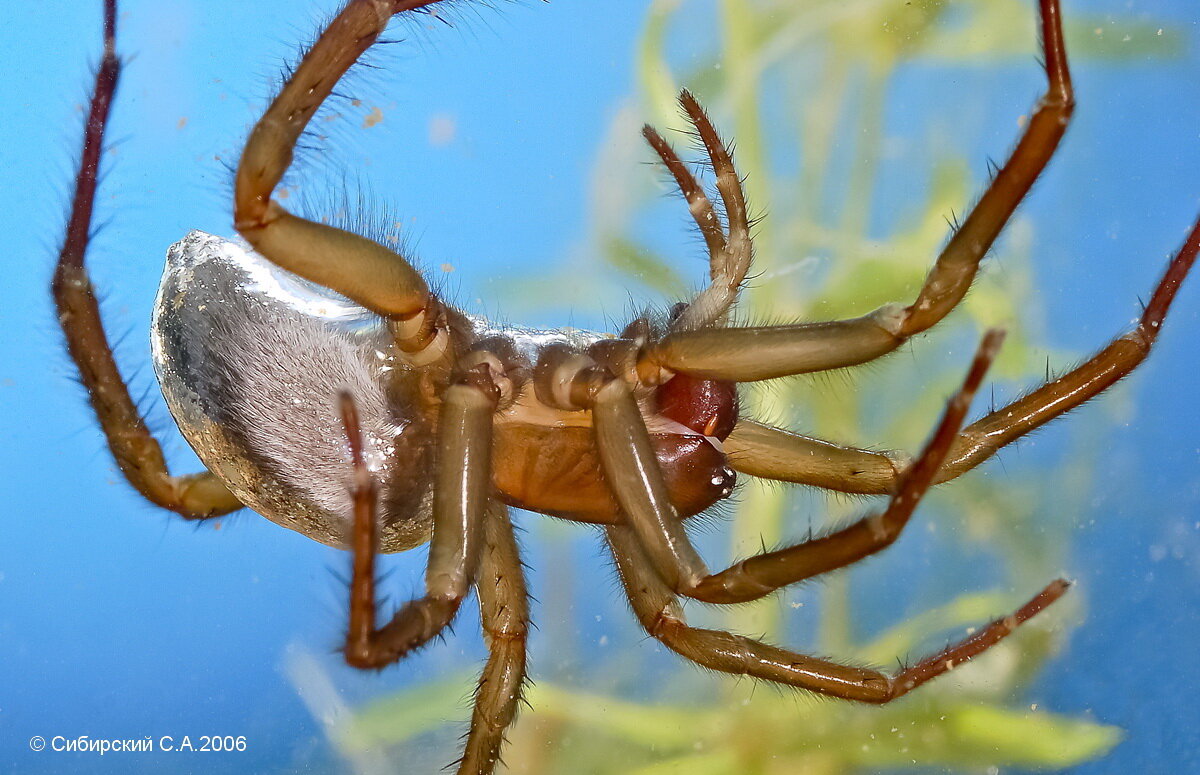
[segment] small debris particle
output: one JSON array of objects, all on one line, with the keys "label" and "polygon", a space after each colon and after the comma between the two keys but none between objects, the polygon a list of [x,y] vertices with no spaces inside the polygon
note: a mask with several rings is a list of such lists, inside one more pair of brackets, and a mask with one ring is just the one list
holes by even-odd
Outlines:
[{"label": "small debris particle", "polygon": [[368,115],[364,119],[362,127],[364,129],[370,128],[382,122],[383,120],[383,114],[379,107],[373,107]]}]

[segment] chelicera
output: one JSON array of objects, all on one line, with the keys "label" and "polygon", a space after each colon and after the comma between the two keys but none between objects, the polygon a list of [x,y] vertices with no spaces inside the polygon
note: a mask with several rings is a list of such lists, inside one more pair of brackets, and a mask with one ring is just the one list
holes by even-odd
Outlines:
[{"label": "chelicera", "polygon": [[[989,332],[924,449],[912,459],[823,441],[757,422],[738,411],[738,384],[852,366],[883,356],[942,320],[965,295],[986,252],[1056,150],[1075,105],[1056,0],[1038,0],[1047,86],[1014,151],[938,257],[915,301],[845,320],[760,327],[735,326],[729,319],[752,259],[751,223],[732,156],[696,99],[685,91],[679,101],[712,165],[724,217],[670,145],[649,125],[643,134],[680,189],[710,255],[709,284],[661,318],[640,317],[615,336],[568,330],[537,331],[496,324],[461,313],[439,298],[404,256],[361,235],[292,215],[272,197],[307,123],[341,77],[397,14],[424,10],[439,0],[351,0],[320,35],[252,131],[237,170],[232,217],[244,244],[194,232],[171,249],[152,328],[155,364],[165,396],[179,427],[210,470],[184,477],[170,474],[115,365],[84,264],[105,126],[120,67],[115,48],[115,0],[105,0],[105,51],[88,115],[73,207],[52,287],[66,341],[120,470],[145,498],[188,519],[205,520],[248,506],[275,522],[353,553],[346,661],[359,668],[382,668],[425,644],[449,626],[471,588],[476,589],[491,655],[484,668],[459,773],[491,773],[517,706],[526,669],[527,597],[508,507],[601,525],[633,610],[646,630],[669,648],[706,667],[866,703],[888,703],[987,649],[1065,594],[1067,581],[1053,580],[1013,613],[979,628],[969,637],[894,673],[847,665],[685,623],[680,597],[724,605],[752,600],[878,552],[896,540],[926,489],[976,467],[1006,444],[1101,393],[1144,361],[1200,245],[1200,222],[1170,263],[1135,327],[1073,370],[963,427],[969,405],[1000,345],[1002,333]],[[853,493],[890,495],[885,509],[826,535],[710,572],[684,531],[684,521],[729,496],[738,474]],[[376,553],[400,551],[431,542],[424,594],[378,624],[373,574]]]}]

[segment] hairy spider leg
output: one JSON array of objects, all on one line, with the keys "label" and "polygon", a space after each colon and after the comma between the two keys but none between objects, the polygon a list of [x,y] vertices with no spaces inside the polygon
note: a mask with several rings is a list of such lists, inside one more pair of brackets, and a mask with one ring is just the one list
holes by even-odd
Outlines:
[{"label": "hairy spider leg", "polygon": [[460,773],[491,773],[498,761],[506,730],[514,720],[521,700],[526,674],[526,642],[528,631],[528,604],[522,566],[508,511],[496,502],[485,526],[483,552],[479,577],[476,583],[483,627],[490,654],[479,679],[468,737],[460,766]]},{"label": "hairy spider leg", "polygon": [[722,631],[688,627],[677,597],[658,574],[630,528],[613,525],[605,530],[628,599],[641,624],[650,635],[686,659],[714,670],[763,679],[845,699],[877,704],[888,702],[966,662],[1010,635],[1015,629],[1062,596],[1070,584],[1064,580],[1056,580],[1012,614],[987,625],[968,638],[891,675],[869,668],[850,666],[802,654]]},{"label": "hairy spider leg", "polygon": [[973,397],[996,354],[1003,336],[999,331],[991,331],[984,338],[960,390],[951,399],[929,442],[903,477],[887,508],[829,535],[777,551],[758,554],[714,575],[710,573],[689,540],[683,523],[665,497],[666,485],[651,451],[645,425],[628,393],[606,387],[598,391],[593,409],[596,439],[604,471],[626,516],[628,525],[666,584],[677,593],[710,603],[725,604],[754,600],[790,584],[854,562],[891,545],[908,522],[916,506],[934,478],[960,428]]},{"label": "hairy spider leg", "polygon": [[972,400],[997,353],[1003,338],[1003,332],[994,329],[986,335],[960,389],[950,400],[938,424],[922,452],[900,478],[899,486],[883,512],[869,515],[856,522],[829,534],[798,545],[760,554],[741,561],[723,571],[706,577],[685,595],[711,603],[737,603],[758,599],[780,588],[853,563],[882,550],[894,543],[909,521],[919,501],[934,481],[961,427]]},{"label": "hairy spider leg", "polygon": [[86,116],[81,159],[64,240],[50,286],[67,347],[111,451],[123,475],[138,492],[149,501],[189,519],[203,519],[229,513],[243,506],[218,478],[209,471],[179,477],[169,474],[160,444],[151,433],[132,398],[115,361],[99,308],[98,301],[86,270],[85,259],[91,235],[94,204],[105,132],[122,65],[116,53],[116,0],[104,0],[104,50]]},{"label": "hairy spider leg", "polygon": [[238,166],[235,185],[234,226],[257,251],[281,267],[342,294],[391,321],[398,346],[417,367],[444,359],[448,334],[440,307],[420,273],[401,255],[369,239],[338,228],[294,216],[270,197],[291,163],[296,142],[313,115],[351,65],[377,40],[393,15],[431,5],[439,0],[351,0],[326,28],[306,54],[250,134]]},{"label": "hairy spider leg", "polygon": [[359,668],[381,668],[402,658],[445,630],[472,584],[478,593],[483,628],[490,653],[478,684],[470,728],[457,772],[461,775],[477,775],[494,771],[506,730],[516,715],[525,679],[528,608],[522,566],[507,509],[491,496],[491,427],[496,391],[487,389],[475,373],[468,373],[447,391],[440,435],[441,447],[434,501],[434,522],[426,580],[426,595],[405,604],[383,628],[376,628],[375,568],[377,484],[366,466],[357,411],[349,394],[340,397],[341,412],[355,473],[352,487],[354,524],[349,626],[344,652],[347,663]]},{"label": "hairy spider leg", "polygon": [[438,451],[432,508],[433,524],[425,582],[426,594],[401,607],[388,623],[377,629],[374,568],[377,549],[376,485],[365,465],[359,422],[352,398],[344,393],[341,398],[341,410],[355,470],[353,493],[354,526],[351,542],[353,555],[349,625],[344,652],[347,663],[358,668],[380,668],[399,660],[443,631],[450,624],[475,579],[480,557],[482,532],[492,494],[492,428],[498,393],[491,384],[481,385],[474,371],[459,377],[444,393],[438,433]]},{"label": "hairy spider leg", "polygon": [[749,220],[743,189],[729,151],[696,98],[686,89],[679,96],[680,104],[706,150],[716,177],[716,185],[725,208],[728,225],[728,238],[711,202],[688,168],[669,145],[653,127],[646,124],[641,132],[673,177],[688,205],[689,210],[706,243],[710,257],[710,284],[687,305],[671,324],[671,330],[688,330],[724,323],[749,269],[753,251]]},{"label": "hairy spider leg", "polygon": [[[1076,368],[967,426],[954,441],[933,483],[948,481],[979,465],[1009,443],[1095,397],[1132,372],[1149,355],[1177,291],[1191,269],[1200,250],[1200,218],[1170,262],[1134,330],[1118,338]],[[743,419],[739,422],[724,443],[731,467],[738,471],[765,478],[817,486],[844,492],[874,494],[894,492],[899,480],[894,459],[882,453],[837,445]]]},{"label": "hairy spider leg", "polygon": [[909,338],[941,321],[965,295],[977,272],[979,263],[1054,153],[1068,125],[1075,104],[1061,27],[1059,0],[1040,0],[1040,23],[1048,86],[1014,151],[938,257],[914,303],[907,307],[891,304],[857,319],[763,327],[674,329],[647,349],[643,357],[661,368],[700,377],[741,382],[761,380],[861,364],[893,351]]}]

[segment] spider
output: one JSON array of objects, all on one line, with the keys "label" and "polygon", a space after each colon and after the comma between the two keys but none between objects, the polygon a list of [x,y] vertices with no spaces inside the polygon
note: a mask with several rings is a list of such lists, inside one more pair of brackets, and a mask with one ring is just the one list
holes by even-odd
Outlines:
[{"label": "spider", "polygon": [[[940,254],[914,302],[888,305],[856,319],[757,327],[733,325],[729,318],[752,261],[751,221],[732,155],[695,97],[685,90],[678,100],[711,163],[724,216],[671,146],[649,125],[642,133],[676,183],[709,252],[709,283],[662,317],[639,316],[614,337],[576,330],[531,330],[464,315],[439,297],[404,256],[361,235],[291,214],[272,196],[312,115],[396,14],[424,11],[441,0],[350,0],[317,38],[250,134],[236,172],[232,217],[244,244],[194,232],[171,248],[151,327],[155,367],[171,413],[208,470],[187,476],[172,475],[117,370],[85,265],[105,127],[121,67],[116,52],[116,0],[104,0],[104,54],[89,109],[71,214],[51,287],[67,345],[115,459],[129,482],[151,502],[192,520],[206,520],[248,506],[274,522],[353,553],[345,660],[355,668],[383,668],[424,645],[449,626],[472,587],[476,591],[490,655],[480,680],[459,773],[492,773],[520,698],[526,669],[527,601],[509,506],[601,526],[633,611],[649,634],[687,659],[710,668],[866,703],[888,703],[983,652],[1066,593],[1068,581],[1053,580],[1012,613],[978,629],[970,637],[893,673],[807,656],[742,636],[688,626],[679,598],[724,605],[749,601],[877,553],[895,541],[928,488],[974,468],[1007,444],[1106,390],[1147,358],[1175,294],[1200,250],[1198,221],[1147,302],[1135,328],[1074,369],[964,427],[969,405],[1001,343],[1003,332],[990,330],[923,449],[912,458],[836,444],[758,422],[740,413],[737,384],[852,366],[884,356],[945,318],[967,292],[983,257],[1052,156],[1070,121],[1074,101],[1057,0],[1038,0],[1047,88],[1013,152]],[[683,522],[731,495],[737,474],[890,498],[885,508],[831,533],[711,572],[691,544]],[[378,624],[374,569],[377,553],[402,551],[430,542],[424,593]]]}]

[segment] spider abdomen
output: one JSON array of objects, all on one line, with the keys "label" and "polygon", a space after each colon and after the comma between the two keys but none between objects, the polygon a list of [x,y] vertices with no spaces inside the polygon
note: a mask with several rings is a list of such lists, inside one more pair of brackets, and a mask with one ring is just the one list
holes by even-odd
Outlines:
[{"label": "spider abdomen", "polygon": [[201,459],[243,503],[278,524],[333,546],[345,546],[351,515],[348,448],[339,427],[335,397],[342,389],[354,395],[362,419],[368,466],[381,483],[380,550],[401,551],[427,541],[432,432],[415,409],[401,405],[387,389],[396,364],[390,355],[392,337],[379,317],[344,298],[283,271],[239,243],[194,231],[170,249],[151,328],[154,365],[168,406],[181,431]]}]

